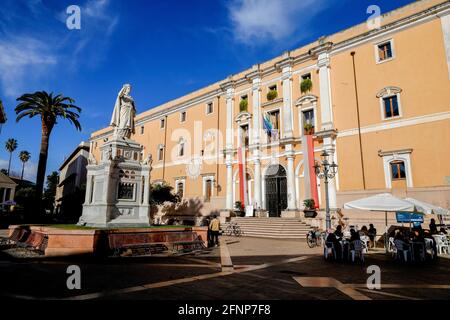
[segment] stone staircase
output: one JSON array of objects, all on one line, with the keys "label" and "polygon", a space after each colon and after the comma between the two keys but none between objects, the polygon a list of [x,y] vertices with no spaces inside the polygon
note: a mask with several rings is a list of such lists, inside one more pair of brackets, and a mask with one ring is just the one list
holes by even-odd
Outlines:
[{"label": "stone staircase", "polygon": [[[243,236],[267,238],[286,239],[305,239],[308,232],[311,228],[309,225],[295,218],[269,218],[247,217],[235,217],[230,220],[238,224],[243,232]],[[224,231],[229,223],[222,224],[222,228]]]}]

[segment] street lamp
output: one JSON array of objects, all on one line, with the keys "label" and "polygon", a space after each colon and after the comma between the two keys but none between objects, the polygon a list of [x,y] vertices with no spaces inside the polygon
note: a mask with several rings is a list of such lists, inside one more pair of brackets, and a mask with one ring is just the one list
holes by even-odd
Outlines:
[{"label": "street lamp", "polygon": [[316,160],[314,167],[315,173],[319,179],[324,179],[325,186],[326,208],[326,228],[327,230],[331,228],[330,208],[329,205],[328,184],[328,180],[334,178],[337,172],[338,165],[333,162],[332,160],[331,165],[328,159],[329,154],[325,149],[321,155],[323,159],[320,165]]}]

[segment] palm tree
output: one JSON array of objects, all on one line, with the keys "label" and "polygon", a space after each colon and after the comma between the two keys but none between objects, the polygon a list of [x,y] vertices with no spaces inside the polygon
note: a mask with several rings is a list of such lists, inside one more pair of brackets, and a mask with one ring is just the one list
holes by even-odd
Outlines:
[{"label": "palm tree", "polygon": [[81,108],[74,105],[74,99],[59,94],[54,97],[52,92],[50,94],[45,91],[39,91],[29,94],[24,94],[16,100],[22,102],[16,106],[15,111],[17,115],[16,122],[27,116],[32,119],[35,116],[39,116],[41,120],[41,143],[36,182],[36,192],[38,209],[40,213],[42,201],[43,186],[44,184],[50,136],[58,118],[67,119],[70,123],[74,125],[77,130],[81,131],[81,126],[78,120]]},{"label": "palm tree", "polygon": [[7,140],[5,144],[5,147],[10,154],[9,162],[8,167],[8,175],[10,174],[10,170],[12,155],[13,152],[17,149],[18,145],[17,140],[13,138],[11,138]]},{"label": "palm tree", "polygon": [[23,176],[24,172],[25,163],[29,161],[30,157],[31,157],[29,152],[27,151],[21,151],[19,155],[19,158],[22,163],[23,163],[21,176],[21,180],[23,180]]}]

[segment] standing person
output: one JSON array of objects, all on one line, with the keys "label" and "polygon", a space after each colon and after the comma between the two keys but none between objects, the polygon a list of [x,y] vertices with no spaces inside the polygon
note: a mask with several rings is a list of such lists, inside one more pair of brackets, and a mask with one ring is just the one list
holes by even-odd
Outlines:
[{"label": "standing person", "polygon": [[219,241],[218,239],[220,227],[220,222],[216,215],[213,215],[213,219],[211,221],[209,225],[210,233],[211,231],[211,243],[212,245],[217,246],[219,245]]},{"label": "standing person", "polygon": [[431,219],[431,221],[429,225],[429,229],[431,234],[433,235],[438,233],[437,227],[435,223],[435,219]]},{"label": "standing person", "polygon": [[207,244],[208,248],[212,246],[211,235],[211,231],[209,227],[210,223],[210,221],[209,217],[206,217],[204,221],[204,222],[203,226],[207,226],[208,227],[207,234]]},{"label": "standing person", "polygon": [[368,235],[369,238],[371,243],[371,247],[374,248],[375,246],[375,239],[377,232],[376,227],[375,229],[373,223],[369,224]]}]

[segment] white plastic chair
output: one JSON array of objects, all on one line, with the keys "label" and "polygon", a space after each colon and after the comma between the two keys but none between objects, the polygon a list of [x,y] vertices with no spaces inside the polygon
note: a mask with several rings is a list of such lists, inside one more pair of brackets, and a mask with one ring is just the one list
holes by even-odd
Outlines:
[{"label": "white plastic chair", "polygon": [[433,246],[433,240],[428,238],[425,238],[425,249],[427,253],[429,251],[431,255],[432,260],[433,259],[435,254]]},{"label": "white plastic chair", "polygon": [[[411,255],[411,251],[410,247],[404,241],[400,240],[394,240],[394,242],[396,250],[396,259],[401,259],[405,261],[406,262],[408,262],[408,254],[411,260],[412,257]],[[407,246],[409,247],[407,248],[406,248]]]},{"label": "white plastic chair", "polygon": [[369,249],[369,246],[368,246],[370,239],[368,236],[362,236],[361,238],[362,246],[364,253],[367,253]]},{"label": "white plastic chair", "polygon": [[335,247],[333,243],[331,242],[324,242],[324,255],[325,259],[328,259],[328,255],[331,254],[332,254],[335,259],[337,259],[337,255]]},{"label": "white plastic chair", "polygon": [[354,240],[351,244],[352,248],[350,250],[351,257],[353,263],[357,254],[361,261],[362,262],[364,262],[364,248],[363,241],[359,240]]},{"label": "white plastic chair", "polygon": [[434,240],[435,238],[438,254],[443,254],[444,252],[448,254],[449,254],[449,246],[447,243],[445,236],[439,235],[433,235]]},{"label": "white plastic chair", "polygon": [[392,237],[389,238],[388,247],[388,251],[391,252],[392,256],[395,256],[397,254],[397,250],[394,242],[394,238]]}]

